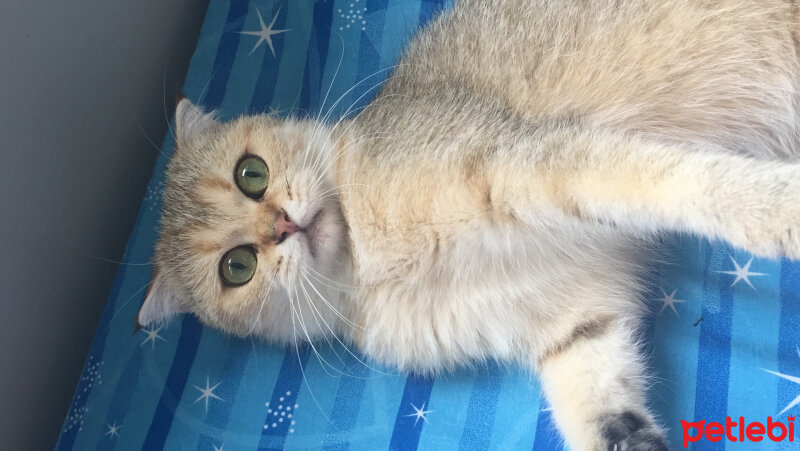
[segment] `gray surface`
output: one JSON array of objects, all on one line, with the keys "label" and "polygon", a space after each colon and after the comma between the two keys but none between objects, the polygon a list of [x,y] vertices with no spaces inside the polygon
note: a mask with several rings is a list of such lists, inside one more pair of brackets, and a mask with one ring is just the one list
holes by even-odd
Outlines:
[{"label": "gray surface", "polygon": [[201,27],[208,0],[155,0],[129,1],[77,0],[46,2],[0,0],[0,225],[0,436],[3,449],[48,449],[54,445],[118,265],[96,259],[120,260],[157,153],[144,134],[160,145],[167,126],[163,104],[171,111]]}]

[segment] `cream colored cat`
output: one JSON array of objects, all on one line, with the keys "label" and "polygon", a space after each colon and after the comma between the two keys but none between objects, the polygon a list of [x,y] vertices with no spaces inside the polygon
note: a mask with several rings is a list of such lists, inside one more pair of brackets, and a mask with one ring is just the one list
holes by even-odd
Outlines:
[{"label": "cream colored cat", "polygon": [[341,337],[374,360],[410,371],[433,372],[488,358],[520,363],[539,373],[565,440],[576,450],[666,450],[664,435],[646,406],[644,369],[637,350],[637,326],[644,309],[640,294],[646,240],[661,231],[682,231],[725,240],[765,257],[800,257],[800,167],[792,161],[800,143],[800,74],[798,13],[796,1],[461,0],[413,40],[396,71],[370,106],[354,118],[334,124],[256,116],[221,124],[184,99],[176,110],[177,150],[168,168],[161,236],[157,244],[152,285],[138,318],[141,324],[164,320],[179,312],[192,312],[207,324],[230,332],[286,342]]}]

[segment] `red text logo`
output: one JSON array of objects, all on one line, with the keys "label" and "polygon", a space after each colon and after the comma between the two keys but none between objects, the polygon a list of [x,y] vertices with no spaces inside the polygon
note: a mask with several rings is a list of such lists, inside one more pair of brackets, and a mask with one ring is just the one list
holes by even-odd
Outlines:
[{"label": "red text logo", "polygon": [[725,424],[718,422],[708,422],[704,420],[689,422],[681,420],[682,432],[682,442],[684,449],[690,443],[698,442],[703,439],[713,442],[718,442],[724,439],[733,442],[743,442],[747,441],[758,442],[767,439],[773,442],[794,442],[795,438],[794,422],[795,416],[789,416],[786,423],[778,421],[774,421],[772,417],[768,417],[766,424],[759,422],[746,422],[745,417],[739,417],[737,421],[733,421],[731,417],[726,417]]}]

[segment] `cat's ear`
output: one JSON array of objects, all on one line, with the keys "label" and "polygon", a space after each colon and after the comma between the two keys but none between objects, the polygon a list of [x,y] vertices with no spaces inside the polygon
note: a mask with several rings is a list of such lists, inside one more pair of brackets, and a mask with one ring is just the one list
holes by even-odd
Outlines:
[{"label": "cat's ear", "polygon": [[188,311],[184,306],[180,298],[170,284],[160,277],[157,270],[154,273],[143,303],[138,314],[135,327],[134,332],[150,324],[157,323],[164,323],[174,316]]},{"label": "cat's ear", "polygon": [[177,147],[180,148],[188,144],[194,138],[208,132],[216,127],[220,123],[216,120],[213,112],[207,113],[193,104],[189,99],[183,98],[177,104],[175,116],[176,140]]}]

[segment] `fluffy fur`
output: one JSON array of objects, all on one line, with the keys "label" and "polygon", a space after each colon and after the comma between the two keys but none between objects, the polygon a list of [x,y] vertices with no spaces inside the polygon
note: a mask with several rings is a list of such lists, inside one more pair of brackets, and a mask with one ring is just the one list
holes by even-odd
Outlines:
[{"label": "fluffy fur", "polygon": [[[177,108],[177,151],[168,168],[161,237],[157,243],[153,284],[138,318],[143,325],[185,311],[222,330],[286,342],[339,338],[357,346],[372,359],[410,371],[431,372],[489,358],[517,362],[539,373],[566,442],[578,450],[666,450],[663,434],[646,407],[643,365],[637,351],[636,327],[644,310],[639,300],[646,239],[661,231],[682,231],[725,240],[763,256],[800,257],[800,167],[793,160],[800,142],[800,71],[797,4],[793,1],[717,0],[599,1],[461,0],[413,40],[395,72],[374,101],[356,117],[333,124],[255,116],[219,123],[184,99]],[[227,287],[218,276],[221,254],[242,243],[253,245],[259,255],[256,276],[243,287]],[[253,200],[239,192],[232,175],[237,160],[247,153],[258,155],[270,166],[271,183],[263,199]],[[277,241],[273,225],[280,212],[308,231]]]}]

